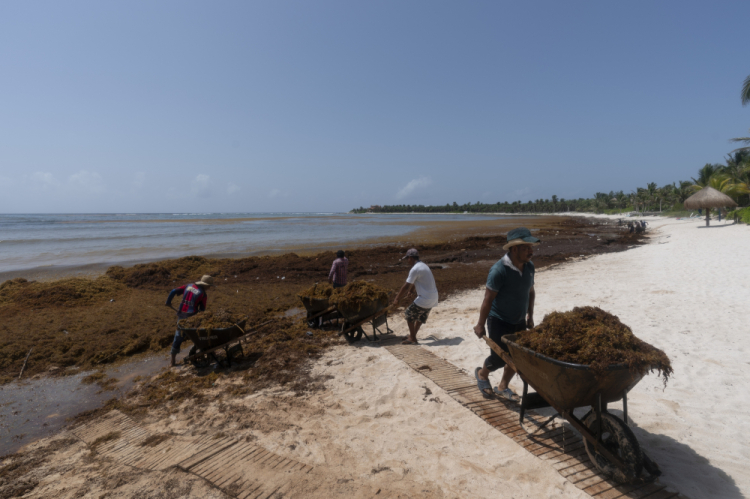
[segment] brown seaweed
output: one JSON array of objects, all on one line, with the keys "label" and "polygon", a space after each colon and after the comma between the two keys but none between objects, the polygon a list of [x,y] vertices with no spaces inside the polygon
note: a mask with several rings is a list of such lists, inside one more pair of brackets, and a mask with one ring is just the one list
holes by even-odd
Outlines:
[{"label": "brown seaweed", "polygon": [[327,282],[323,283],[317,283],[311,287],[300,293],[299,296],[305,298],[309,298],[319,300],[329,299],[334,290],[331,284]]},{"label": "brown seaweed", "polygon": [[389,294],[387,290],[377,285],[363,281],[353,281],[342,288],[338,288],[334,290],[330,298],[330,304],[339,306],[344,309],[353,310],[360,310],[362,306],[377,301],[385,307],[388,303]]},{"label": "brown seaweed", "polygon": [[239,314],[235,314],[227,310],[219,310],[215,312],[208,311],[199,313],[190,317],[179,321],[179,327],[193,329],[222,329],[232,327],[246,317]]},{"label": "brown seaweed", "polygon": [[536,328],[518,334],[517,344],[557,360],[578,364],[589,365],[595,375],[599,376],[612,364],[627,364],[630,370],[643,374],[651,370],[657,370],[663,378],[665,385],[673,371],[669,358],[663,351],[637,338],[628,326],[622,324],[618,317],[595,307],[575,307],[570,312],[553,312],[547,315]]}]

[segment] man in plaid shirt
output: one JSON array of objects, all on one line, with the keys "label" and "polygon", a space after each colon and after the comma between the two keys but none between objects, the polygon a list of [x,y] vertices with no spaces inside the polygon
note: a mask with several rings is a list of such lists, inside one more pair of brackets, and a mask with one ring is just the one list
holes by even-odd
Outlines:
[{"label": "man in plaid shirt", "polygon": [[337,288],[345,286],[347,283],[347,273],[348,261],[343,250],[338,250],[336,254],[337,258],[334,262],[329,273],[328,280],[333,286],[333,288]]},{"label": "man in plaid shirt", "polygon": [[[172,307],[171,302],[176,295],[182,295],[183,297],[179,306],[176,311],[178,320],[184,319],[196,314],[201,311],[205,311],[207,302],[207,297],[206,288],[213,284],[213,277],[205,274],[200,281],[177,288],[173,289],[170,293],[166,302],[166,306]],[[176,366],[176,356],[180,350],[180,346],[183,340],[180,329],[176,329],[175,335],[171,351],[171,366]]]}]

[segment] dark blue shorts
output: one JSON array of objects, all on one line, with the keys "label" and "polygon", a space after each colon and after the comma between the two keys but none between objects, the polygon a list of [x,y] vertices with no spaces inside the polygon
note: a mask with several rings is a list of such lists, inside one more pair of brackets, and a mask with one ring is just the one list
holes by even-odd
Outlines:
[{"label": "dark blue shorts", "polygon": [[[516,333],[527,329],[525,320],[521,323],[514,325],[510,324],[495,317],[489,315],[486,327],[488,336],[505,351],[509,353],[508,347],[501,339],[503,336]],[[493,349],[491,353],[484,363],[484,367],[493,372],[500,368],[504,367],[506,363]]]}]

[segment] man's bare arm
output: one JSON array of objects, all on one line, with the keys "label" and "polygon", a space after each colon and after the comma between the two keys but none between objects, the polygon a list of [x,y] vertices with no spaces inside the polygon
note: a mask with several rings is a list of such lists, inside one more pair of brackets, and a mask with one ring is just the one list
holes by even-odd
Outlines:
[{"label": "man's bare arm", "polygon": [[393,304],[395,306],[397,306],[402,297],[408,294],[414,287],[414,285],[410,283],[406,282],[405,282],[394,299]]},{"label": "man's bare arm", "polygon": [[477,325],[474,327],[474,331],[478,338],[482,338],[486,333],[485,328],[485,324],[488,316],[491,309],[492,304],[498,292],[486,288],[484,297],[483,302],[480,308],[480,313]]}]

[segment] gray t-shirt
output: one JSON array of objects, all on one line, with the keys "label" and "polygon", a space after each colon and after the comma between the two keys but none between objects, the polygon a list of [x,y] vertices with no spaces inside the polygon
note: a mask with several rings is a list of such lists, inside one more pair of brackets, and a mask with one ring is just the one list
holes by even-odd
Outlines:
[{"label": "gray t-shirt", "polygon": [[434,308],[438,303],[438,293],[432,272],[425,263],[419,261],[412,267],[406,280],[407,283],[414,284],[418,296],[414,302],[417,306],[428,309]]},{"label": "gray t-shirt", "polygon": [[507,256],[494,264],[490,270],[487,280],[486,288],[498,293],[492,304],[490,315],[510,324],[515,325],[524,321],[528,310],[529,300],[529,293],[534,284],[535,269],[532,262],[527,262],[524,266],[523,273],[508,267],[504,260],[510,261]]}]

